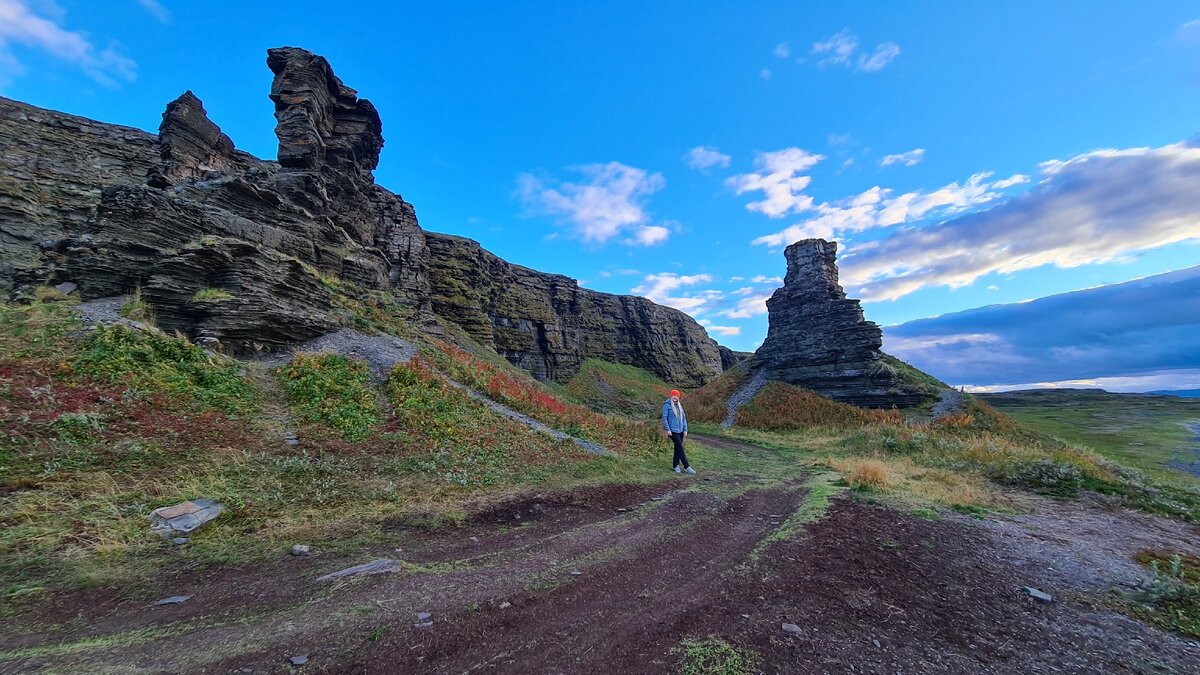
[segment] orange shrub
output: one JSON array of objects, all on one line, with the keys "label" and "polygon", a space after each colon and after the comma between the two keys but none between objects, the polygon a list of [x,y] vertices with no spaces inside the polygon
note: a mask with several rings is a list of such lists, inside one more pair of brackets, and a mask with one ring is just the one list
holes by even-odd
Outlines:
[{"label": "orange shrub", "polygon": [[887,486],[888,481],[888,473],[887,468],[883,463],[873,460],[863,460],[851,473],[847,480],[852,487],[863,489],[880,489]]}]

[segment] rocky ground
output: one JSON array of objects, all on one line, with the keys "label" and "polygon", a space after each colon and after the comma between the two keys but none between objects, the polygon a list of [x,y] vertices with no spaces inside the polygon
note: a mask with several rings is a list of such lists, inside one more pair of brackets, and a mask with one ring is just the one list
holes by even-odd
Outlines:
[{"label": "rocky ground", "polygon": [[[605,485],[476,504],[462,526],[427,529],[417,522],[392,522],[393,539],[370,550],[312,549],[310,556],[284,552],[267,568],[194,570],[147,582],[137,589],[85,591],[6,622],[0,630],[0,671],[59,672],[599,673],[662,673],[682,667],[684,640],[722,640],[751,662],[750,673],[1117,673],[1199,672],[1200,645],[1127,618],[1109,608],[1110,591],[1138,584],[1146,573],[1129,559],[1138,549],[1159,546],[1195,551],[1198,529],[1145,515],[1070,504],[1043,503],[1024,515],[929,520],[835,492],[825,517],[808,526],[829,486],[805,474],[783,475],[771,452],[721,438],[711,442],[750,471],[707,471],[650,485]],[[373,560],[386,560],[389,572],[320,582],[318,577]],[[1029,597],[1027,585],[1054,596],[1048,604]],[[168,596],[190,596],[181,604],[155,605]]]}]

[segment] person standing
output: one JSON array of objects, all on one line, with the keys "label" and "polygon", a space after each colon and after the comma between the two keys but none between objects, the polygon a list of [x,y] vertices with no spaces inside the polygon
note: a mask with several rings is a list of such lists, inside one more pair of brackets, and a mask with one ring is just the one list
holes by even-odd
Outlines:
[{"label": "person standing", "polygon": [[669,399],[664,402],[662,413],[663,428],[666,435],[673,441],[674,447],[673,468],[676,473],[685,471],[689,474],[696,474],[695,470],[690,467],[685,451],[683,442],[687,435],[688,429],[686,414],[680,401],[680,392],[676,390],[671,390]]}]

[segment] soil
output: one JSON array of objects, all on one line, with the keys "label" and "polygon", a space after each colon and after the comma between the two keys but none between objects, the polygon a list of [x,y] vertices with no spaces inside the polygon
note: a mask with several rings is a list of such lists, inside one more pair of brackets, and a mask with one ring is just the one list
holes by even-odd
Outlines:
[{"label": "soil", "polygon": [[[767,539],[807,496],[800,479],[770,485],[731,478],[674,477],[655,485],[610,485],[479,502],[463,525],[428,529],[413,521],[387,524],[394,538],[353,554],[325,552],[315,544],[311,556],[280,555],[273,563],[255,567],[182,572],[135,589],[95,591],[60,596],[55,603],[9,616],[0,629],[0,671],[58,672],[587,673],[673,673],[682,666],[681,641],[716,636],[742,651],[764,673],[1200,673],[1200,645],[1119,615],[1104,604],[1109,591],[1145,579],[1145,571],[1129,559],[1140,548],[1184,549],[1200,540],[1196,528],[1140,514],[1045,501],[1031,513],[979,521],[968,518],[924,519],[840,494],[825,518],[778,542]],[[400,560],[405,571],[317,584],[317,576],[379,558]],[[157,608],[152,601],[175,594],[193,596],[183,604]],[[1049,604],[1030,599],[1023,587],[1032,585],[1054,596]],[[302,654],[309,663],[294,670],[287,659]],[[800,626],[799,636],[783,632],[784,622]]]}]

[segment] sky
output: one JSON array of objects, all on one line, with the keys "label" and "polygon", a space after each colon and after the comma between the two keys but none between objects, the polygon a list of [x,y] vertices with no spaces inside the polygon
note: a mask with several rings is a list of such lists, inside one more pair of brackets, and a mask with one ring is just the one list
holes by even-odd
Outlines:
[{"label": "sky", "polygon": [[[813,235],[839,241],[843,286],[885,330],[885,348],[952,383],[988,387],[1015,378],[1030,383],[1150,375],[1135,364],[1101,373],[1046,368],[1036,358],[1007,373],[966,368],[948,346],[942,359],[905,324],[991,305],[1006,305],[1188,269],[1200,263],[1200,9],[1195,2],[1016,1],[1003,3],[915,2],[442,2],[438,3],[186,2],[179,0],[0,0],[0,95],[67,112],[154,131],[166,102],[190,88],[239,148],[269,159],[277,152],[265,49],[298,45],[326,56],[342,79],[380,109],[386,142],[375,179],[414,204],[423,228],[470,237],[511,262],[573,277],[594,290],[642,295],[695,316],[721,344],[753,351],[766,335],[766,301],[785,271],[783,247]],[[1197,362],[1156,366],[1158,389],[1187,386]],[[1082,348],[1098,334],[1062,332]],[[1121,320],[1136,322],[1140,309],[1130,305]]]}]

